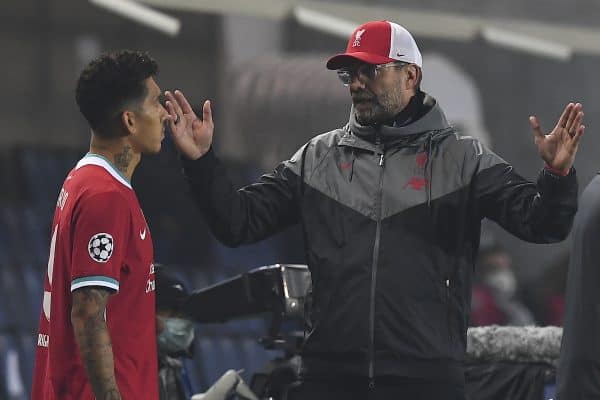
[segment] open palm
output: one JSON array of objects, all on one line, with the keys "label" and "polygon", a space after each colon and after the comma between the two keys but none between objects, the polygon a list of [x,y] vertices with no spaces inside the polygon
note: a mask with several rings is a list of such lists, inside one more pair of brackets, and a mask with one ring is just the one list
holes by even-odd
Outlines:
[{"label": "open palm", "polygon": [[173,140],[179,151],[187,158],[194,160],[205,154],[211,148],[214,126],[210,101],[205,101],[203,107],[203,115],[202,119],[198,118],[187,100],[181,91],[177,90],[173,93],[168,91],[164,93],[167,98],[166,107],[170,117],[169,124]]},{"label": "open palm", "polygon": [[581,137],[584,133],[585,127],[582,123],[583,118],[582,105],[579,103],[569,103],[565,108],[559,120],[553,130],[548,135],[544,134],[536,117],[531,115],[530,119],[530,123],[535,135],[535,142],[538,148],[540,155],[549,167],[555,170],[567,173],[573,165],[575,157]]}]

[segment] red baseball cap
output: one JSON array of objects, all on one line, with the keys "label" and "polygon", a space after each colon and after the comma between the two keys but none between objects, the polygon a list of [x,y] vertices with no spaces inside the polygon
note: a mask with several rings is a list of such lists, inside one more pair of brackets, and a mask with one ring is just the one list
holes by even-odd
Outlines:
[{"label": "red baseball cap", "polygon": [[398,61],[415,64],[422,68],[422,59],[421,54],[413,37],[405,28],[395,23],[388,21],[370,21],[358,27],[350,37],[347,46],[345,53],[338,54],[329,59],[327,63],[327,68],[333,70],[341,68],[348,64],[348,62],[356,59],[371,64],[381,64]]}]

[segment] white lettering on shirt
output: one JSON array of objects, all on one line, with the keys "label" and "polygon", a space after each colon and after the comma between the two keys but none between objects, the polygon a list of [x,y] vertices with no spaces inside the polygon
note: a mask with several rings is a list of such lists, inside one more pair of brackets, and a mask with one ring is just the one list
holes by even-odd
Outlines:
[{"label": "white lettering on shirt", "polygon": [[47,348],[49,343],[49,335],[44,334],[40,333],[38,336],[38,346]]}]

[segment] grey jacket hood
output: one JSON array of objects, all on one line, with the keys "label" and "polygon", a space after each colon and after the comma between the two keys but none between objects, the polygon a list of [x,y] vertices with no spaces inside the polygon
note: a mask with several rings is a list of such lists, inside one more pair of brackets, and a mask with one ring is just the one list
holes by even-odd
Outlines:
[{"label": "grey jacket hood", "polygon": [[434,103],[432,107],[424,116],[417,120],[404,126],[398,127],[384,125],[378,126],[366,126],[359,124],[356,120],[354,107],[352,105],[349,121],[349,130],[355,135],[366,140],[371,140],[378,135],[385,141],[392,140],[396,138],[401,139],[402,137],[417,136],[435,131],[443,131],[450,127],[450,126],[441,108],[437,102],[433,97],[426,95],[425,102],[430,103]]}]

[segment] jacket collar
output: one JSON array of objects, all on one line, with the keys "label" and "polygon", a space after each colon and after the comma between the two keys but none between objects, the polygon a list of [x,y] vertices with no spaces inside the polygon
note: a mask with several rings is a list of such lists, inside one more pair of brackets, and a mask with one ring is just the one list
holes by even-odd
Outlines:
[{"label": "jacket collar", "polygon": [[383,144],[376,144],[376,138],[379,134],[382,143],[390,143],[410,141],[414,140],[420,142],[426,138],[431,133],[435,131],[446,131],[450,126],[441,108],[435,99],[429,95],[425,95],[425,101],[433,104],[430,110],[418,120],[404,126],[396,127],[383,125],[374,127],[360,125],[356,120],[353,107],[352,107],[348,124],[344,128],[344,133],[338,141],[338,145],[352,147],[378,153],[383,152]]},{"label": "jacket collar", "polygon": [[349,120],[349,129],[355,135],[372,142],[378,134],[383,141],[394,140],[402,136],[411,136],[421,133],[425,133],[436,130],[443,130],[450,126],[441,108],[435,99],[429,95],[425,95],[424,101],[432,104],[431,109],[419,119],[407,125],[397,127],[384,125],[380,126],[367,126],[361,125],[357,122],[355,117],[354,108],[352,107]]},{"label": "jacket collar", "polygon": [[348,124],[344,128],[344,132],[338,141],[338,146],[345,146],[359,149],[369,151],[376,153],[383,153],[383,145],[376,145],[375,143],[368,141],[364,139],[359,136],[353,134],[350,130]]}]

